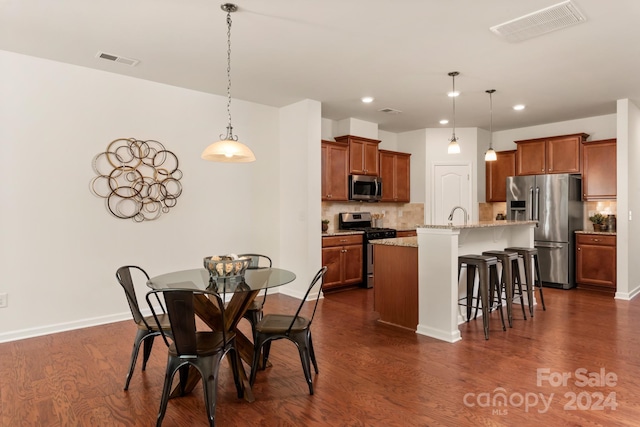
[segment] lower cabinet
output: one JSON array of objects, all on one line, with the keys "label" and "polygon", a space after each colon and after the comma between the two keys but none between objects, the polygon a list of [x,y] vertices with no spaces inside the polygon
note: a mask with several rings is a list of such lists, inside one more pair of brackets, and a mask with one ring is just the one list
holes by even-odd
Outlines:
[{"label": "lower cabinet", "polygon": [[590,288],[615,292],[616,288],[616,235],[590,234],[576,234],[576,281],[579,288]]},{"label": "lower cabinet", "polygon": [[327,267],[327,272],[325,273],[323,289],[328,290],[356,284],[362,283],[363,279],[363,236],[359,234],[355,235],[329,236],[322,238],[322,264]]}]

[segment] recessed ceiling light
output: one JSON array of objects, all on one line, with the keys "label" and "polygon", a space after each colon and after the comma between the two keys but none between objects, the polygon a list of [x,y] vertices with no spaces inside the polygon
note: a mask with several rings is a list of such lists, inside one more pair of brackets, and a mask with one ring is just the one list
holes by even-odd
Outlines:
[{"label": "recessed ceiling light", "polygon": [[449,123],[450,122],[446,119],[443,119],[438,122],[443,125],[444,125]]},{"label": "recessed ceiling light", "polygon": [[519,105],[515,105],[514,104],[513,109],[517,111],[523,110],[525,109],[525,105],[521,104],[517,104]]},{"label": "recessed ceiling light", "polygon": [[371,103],[374,99],[375,98],[368,96],[364,96],[366,97],[362,97],[361,100],[364,103]]},{"label": "recessed ceiling light", "polygon": [[449,92],[448,95],[450,97],[456,97],[460,95],[460,92],[458,91],[454,91],[456,92]]}]

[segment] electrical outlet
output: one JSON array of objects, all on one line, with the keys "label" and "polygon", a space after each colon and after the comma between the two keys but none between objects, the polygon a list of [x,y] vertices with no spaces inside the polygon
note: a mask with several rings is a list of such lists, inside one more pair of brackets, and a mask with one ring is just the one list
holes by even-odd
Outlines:
[{"label": "electrical outlet", "polygon": [[0,308],[4,308],[8,306],[8,294],[6,293],[0,293]]}]

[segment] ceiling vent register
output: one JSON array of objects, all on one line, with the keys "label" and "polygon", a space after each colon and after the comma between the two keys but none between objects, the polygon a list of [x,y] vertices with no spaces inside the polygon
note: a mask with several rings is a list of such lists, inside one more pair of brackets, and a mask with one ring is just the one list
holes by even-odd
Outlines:
[{"label": "ceiling vent register", "polygon": [[131,66],[136,66],[139,62],[139,60],[123,57],[110,54],[103,52],[98,52],[96,55],[97,58],[103,59],[111,61],[120,63]]},{"label": "ceiling vent register", "polygon": [[398,114],[402,113],[402,111],[395,109],[387,107],[379,110],[377,111],[382,112],[388,114]]},{"label": "ceiling vent register", "polygon": [[495,26],[491,27],[490,30],[497,35],[502,37],[511,42],[517,42],[522,41],[554,31],[569,27],[586,21],[586,18],[570,0],[568,0]]}]

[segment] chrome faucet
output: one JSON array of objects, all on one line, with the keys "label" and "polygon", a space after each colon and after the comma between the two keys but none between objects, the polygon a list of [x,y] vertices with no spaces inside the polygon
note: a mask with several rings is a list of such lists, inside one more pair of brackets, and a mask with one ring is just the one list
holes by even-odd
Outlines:
[{"label": "chrome faucet", "polygon": [[454,220],[453,219],[454,212],[458,209],[460,209],[463,211],[464,215],[464,225],[467,225],[467,212],[465,208],[461,206],[455,206],[451,211],[449,216],[448,219],[450,221]]}]

